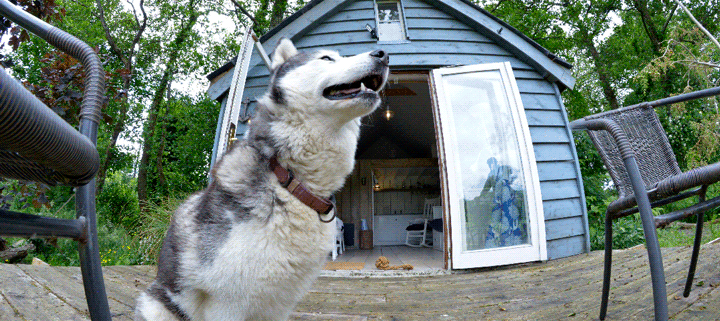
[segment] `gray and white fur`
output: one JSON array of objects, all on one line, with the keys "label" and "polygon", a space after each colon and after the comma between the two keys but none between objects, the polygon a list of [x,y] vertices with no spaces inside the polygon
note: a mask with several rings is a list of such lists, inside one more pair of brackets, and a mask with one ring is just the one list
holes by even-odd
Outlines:
[{"label": "gray and white fur", "polygon": [[189,197],[174,213],[159,257],[157,278],[139,298],[136,310],[136,320],[285,320],[319,274],[320,269],[334,245],[335,223],[323,223],[316,212],[301,202],[280,185],[269,167],[269,159],[276,155],[280,164],[291,171],[316,196],[327,198],[340,189],[353,168],[355,152],[360,130],[360,118],[372,112],[380,103],[378,92],[388,78],[388,56],[379,50],[345,58],[333,51],[298,52],[290,40],[282,39],[273,55],[273,71],[268,92],[260,99],[246,139],[238,141],[217,163],[211,171],[212,183],[204,190]]}]

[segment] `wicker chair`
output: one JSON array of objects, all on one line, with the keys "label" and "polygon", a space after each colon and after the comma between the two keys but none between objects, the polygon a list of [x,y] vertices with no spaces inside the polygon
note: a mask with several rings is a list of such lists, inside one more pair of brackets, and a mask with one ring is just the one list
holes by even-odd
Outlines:
[{"label": "wicker chair", "polygon": [[[680,102],[720,94],[720,87],[710,89],[681,95],[656,101],[622,108],[589,116],[571,123],[573,130],[587,130],[605,165],[619,193],[618,199],[608,205],[605,220],[605,259],[603,285],[600,315],[601,320],[605,319],[608,302],[611,268],[612,242],[612,220],[640,212],[650,263],[655,309],[655,320],[664,320],[668,318],[666,293],[662,258],[657,239],[656,228],[662,228],[673,222],[693,215],[697,216],[696,234],[683,296],[688,296],[692,286],[699,251],[702,232],[703,213],[720,205],[720,196],[707,201],[705,197],[707,186],[720,181],[720,163],[697,168],[683,173],[679,167],[667,137],[653,108]],[[690,207],[670,213],[657,216],[653,216],[651,208],[672,203],[694,196],[698,196],[698,202]]]},{"label": "wicker chair", "polygon": [[41,182],[52,186],[60,184],[76,187],[76,219],[57,219],[8,211],[0,208],[0,235],[20,237],[63,237],[77,240],[86,298],[91,318],[95,320],[111,320],[101,268],[96,227],[95,198],[95,175],[99,166],[99,157],[95,146],[101,106],[105,95],[104,74],[99,58],[89,46],[72,36],[22,11],[6,0],[0,0],[0,14],[42,38],[52,45],[76,58],[83,64],[86,73],[85,88],[81,110],[81,123],[79,132],[57,115],[2,69],[0,69],[0,176],[15,179]]}]

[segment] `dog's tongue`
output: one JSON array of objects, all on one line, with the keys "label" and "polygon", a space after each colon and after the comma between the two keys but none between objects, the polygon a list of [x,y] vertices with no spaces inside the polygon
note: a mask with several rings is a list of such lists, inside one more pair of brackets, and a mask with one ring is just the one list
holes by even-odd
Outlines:
[{"label": "dog's tongue", "polygon": [[344,89],[339,91],[339,93],[345,95],[349,95],[354,94],[360,91],[360,88],[350,88],[348,89]]}]

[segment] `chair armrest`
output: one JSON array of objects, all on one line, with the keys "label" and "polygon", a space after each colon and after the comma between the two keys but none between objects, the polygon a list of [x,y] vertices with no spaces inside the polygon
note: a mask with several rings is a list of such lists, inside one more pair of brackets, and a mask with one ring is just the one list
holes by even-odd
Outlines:
[{"label": "chair armrest", "polygon": [[0,175],[10,178],[37,181],[51,185],[62,184],[77,186],[83,185],[92,179],[98,169],[99,157],[93,141],[79,132],[46,106],[16,80],[7,74],[4,70],[0,70],[0,137]]},{"label": "chair armrest", "polygon": [[661,106],[670,105],[677,103],[718,95],[720,95],[720,86],[696,91],[682,94],[649,102],[634,105],[625,107],[623,108],[629,108],[636,107],[642,104],[647,104],[653,107],[653,108]]}]

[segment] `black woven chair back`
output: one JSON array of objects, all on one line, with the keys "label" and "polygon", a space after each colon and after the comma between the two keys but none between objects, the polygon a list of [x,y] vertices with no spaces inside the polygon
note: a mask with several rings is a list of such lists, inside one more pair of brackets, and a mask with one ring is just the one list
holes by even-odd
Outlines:
[{"label": "black woven chair back", "polygon": [[[586,120],[599,119],[611,119],[620,126],[628,137],[647,190],[651,189],[661,180],[681,173],[680,169],[665,132],[653,107],[647,104],[642,104],[637,106],[622,108],[604,113],[600,116],[587,116]],[[620,197],[630,196],[634,194],[630,179],[626,171],[616,143],[607,131],[588,131],[591,139],[599,153],[612,178]]]}]

